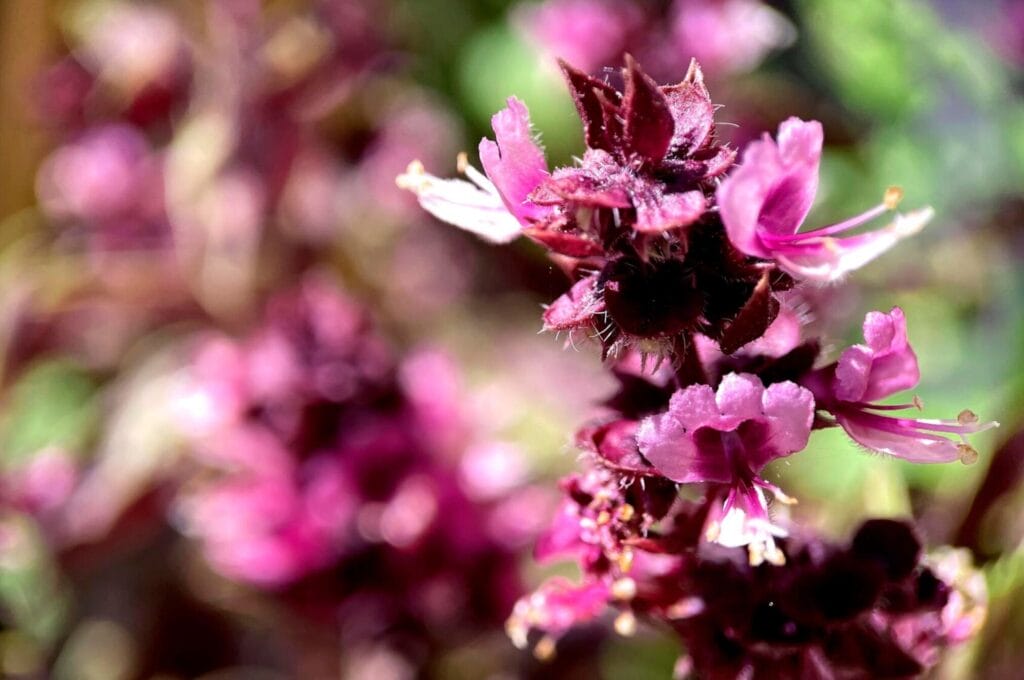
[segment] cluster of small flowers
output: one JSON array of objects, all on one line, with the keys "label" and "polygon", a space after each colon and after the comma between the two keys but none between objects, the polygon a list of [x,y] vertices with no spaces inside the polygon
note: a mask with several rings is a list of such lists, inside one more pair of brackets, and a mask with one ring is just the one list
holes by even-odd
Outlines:
[{"label": "cluster of small flowers", "polygon": [[493,625],[501,620],[520,592],[515,554],[534,537],[521,521],[526,486],[512,465],[521,455],[506,444],[474,440],[459,403],[458,381],[444,356],[423,350],[399,363],[369,323],[365,312],[322,279],[314,278],[270,301],[262,324],[241,340],[214,334],[199,342],[179,410],[194,440],[194,473],[181,491],[177,512],[184,531],[200,541],[208,561],[226,577],[275,592],[298,607],[335,615],[349,609],[345,632],[360,639],[399,632],[437,641],[458,625]]},{"label": "cluster of small flowers", "polygon": [[[411,154],[447,154],[456,133],[451,115],[416,88],[388,86],[388,45],[375,12],[386,11],[362,0],[314,0],[300,12],[270,13],[257,0],[218,0],[178,12],[157,4],[109,2],[80,21],[77,50],[43,73],[37,84],[40,116],[53,127],[59,146],[44,163],[36,180],[43,213],[58,230],[58,245],[87,255],[101,281],[139,269],[163,274],[161,293],[173,290],[179,299],[193,297],[216,316],[233,313],[251,300],[259,265],[290,272],[308,260],[307,249],[334,241],[349,222],[393,225],[411,219],[414,205],[396,199],[392,180]],[[360,110],[363,89],[375,98],[371,116]],[[189,25],[205,21],[209,26],[204,36]],[[345,105],[344,121],[332,120]]]},{"label": "cluster of small flowers", "polygon": [[[639,616],[668,623],[685,641],[693,669],[702,677],[867,677],[909,675],[934,662],[938,648],[976,629],[984,596],[954,594],[958,585],[921,561],[921,544],[908,525],[893,521],[867,522],[846,548],[795,531],[769,507],[796,502],[761,474],[766,464],[805,449],[812,429],[838,426],[865,449],[915,462],[972,462],[978,457],[967,436],[995,426],[966,409],[951,420],[917,419],[900,413],[921,403],[883,404],[879,401],[917,385],[920,373],[901,309],[867,314],[863,342],[846,349],[835,362],[821,364],[818,339],[805,339],[791,298],[800,284],[834,282],[920,229],[931,216],[930,208],[896,214],[884,228],[844,234],[896,209],[903,192],[891,187],[880,204],[838,224],[800,232],[817,190],[823,135],[821,123],[790,118],[771,136],[750,143],[737,166],[735,152],[717,140],[711,99],[696,61],[679,84],[660,87],[627,55],[620,88],[564,64],[562,68],[584,127],[587,150],[574,166],[550,171],[532,133],[525,105],[513,98],[492,120],[496,141],[482,140],[479,152],[486,176],[460,158],[460,168],[471,181],[437,179],[414,162],[398,182],[418,195],[422,207],[441,219],[500,243],[524,235],[545,247],[576,283],[544,312],[544,326],[576,343],[594,338],[622,386],[607,404],[612,414],[576,436],[591,469],[565,480],[566,499],[551,531],[538,545],[539,557],[574,556],[584,573],[581,585],[557,579],[518,603],[507,626],[514,641],[544,657],[569,626],[615,607],[617,631],[629,635]],[[703,502],[683,502],[678,489],[701,484]]]}]

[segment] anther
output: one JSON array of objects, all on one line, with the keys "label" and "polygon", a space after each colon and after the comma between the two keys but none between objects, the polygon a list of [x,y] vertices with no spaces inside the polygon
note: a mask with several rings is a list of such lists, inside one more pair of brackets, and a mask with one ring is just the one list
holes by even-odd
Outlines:
[{"label": "anther", "polygon": [[620,506],[616,511],[616,515],[619,520],[626,522],[630,521],[635,515],[635,510],[633,506],[627,503]]},{"label": "anther", "polygon": [[414,160],[408,164],[405,172],[397,176],[395,181],[397,186],[402,189],[411,190],[415,191],[423,186],[425,179],[424,177],[426,173],[423,164],[418,160]]},{"label": "anther", "polygon": [[979,455],[976,449],[967,444],[958,444],[957,446],[959,453],[961,463],[965,465],[971,465],[977,462]]},{"label": "anther", "polygon": [[884,193],[883,202],[886,208],[894,211],[903,198],[904,192],[902,188],[897,186],[889,186]]},{"label": "anther", "polygon": [[457,172],[465,174],[469,164],[467,152],[463,151],[458,153],[456,158],[456,162]]},{"label": "anther", "polygon": [[923,399],[922,401],[918,395],[914,395],[912,402],[915,408],[919,411],[924,411],[924,406]]},{"label": "anther", "polygon": [[957,417],[957,422],[961,425],[969,425],[976,424],[979,420],[978,416],[974,412],[969,409],[965,409],[959,413]]}]

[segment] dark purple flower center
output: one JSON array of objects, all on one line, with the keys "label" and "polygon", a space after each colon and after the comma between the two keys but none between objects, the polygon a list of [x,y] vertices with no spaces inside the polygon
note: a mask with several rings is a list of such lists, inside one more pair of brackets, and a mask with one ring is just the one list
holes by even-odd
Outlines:
[{"label": "dark purple flower center", "polygon": [[694,274],[679,260],[644,263],[630,258],[620,258],[609,263],[602,273],[606,309],[614,322],[625,332],[635,336],[651,338],[668,337],[696,327],[704,307],[704,298],[698,287]]}]

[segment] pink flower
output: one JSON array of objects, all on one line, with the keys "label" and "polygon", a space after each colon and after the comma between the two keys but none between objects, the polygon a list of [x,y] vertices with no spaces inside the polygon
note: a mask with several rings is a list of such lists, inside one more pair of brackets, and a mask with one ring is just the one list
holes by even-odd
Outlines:
[{"label": "pink flower", "polygon": [[515,97],[509,97],[508,106],[491,117],[496,141],[481,139],[479,152],[486,176],[467,163],[465,156],[459,156],[459,169],[471,180],[443,180],[427,173],[419,162],[414,161],[397,180],[399,187],[413,191],[417,196],[422,207],[440,220],[450,223],[493,242],[504,243],[515,239],[529,220],[541,218],[552,209],[529,202],[528,197],[548,176],[547,164],[543,153],[533,137],[527,107]]},{"label": "pink flower", "polygon": [[595,72],[607,63],[618,60],[627,49],[632,35],[648,19],[638,4],[616,0],[552,0],[539,5],[520,5],[516,12],[517,23],[529,39],[548,56],[562,59],[587,72]]},{"label": "pink flower", "polygon": [[778,11],[756,0],[677,0],[672,6],[672,43],[665,48],[697,59],[711,73],[743,72],[755,68],[771,50],[791,44],[795,36],[795,29]]},{"label": "pink flower", "polygon": [[853,229],[895,208],[902,196],[899,188],[889,188],[882,203],[857,216],[833,225],[801,233],[797,233],[811,207],[817,190],[823,134],[820,122],[791,118],[780,124],[777,143],[767,136],[746,146],[741,166],[721,183],[716,193],[723,222],[731,242],[746,255],[776,260],[782,269],[798,278],[820,281],[833,281],[869,262],[902,239],[919,231],[933,215],[931,208],[923,208],[904,215],[898,214],[887,227],[841,239],[833,235]]},{"label": "pink flower", "polygon": [[[888,416],[878,412],[903,410],[920,406],[919,400],[909,404],[885,405],[870,403],[915,386],[919,381],[920,373],[916,357],[908,342],[905,315],[897,306],[888,313],[871,312],[866,316],[863,327],[866,344],[849,347],[836,363],[812,373],[805,382],[814,393],[818,407],[831,413],[842,428],[858,443],[870,449],[915,462],[950,462],[959,459],[968,464],[977,459],[977,453],[968,442],[966,436],[998,426],[996,422],[980,422],[973,412],[965,410],[954,420],[911,419]],[[959,441],[948,439],[948,435],[956,435]]]},{"label": "pink flower", "polygon": [[545,641],[539,642],[534,654],[543,659],[549,657],[554,651],[554,640],[576,624],[596,618],[606,609],[610,595],[610,585],[600,580],[588,580],[578,586],[563,578],[552,578],[533,593],[519,600],[506,624],[506,630],[513,643],[519,648],[525,648],[528,643],[528,634],[531,629],[541,630],[546,634]]},{"label": "pink flower", "polygon": [[636,435],[641,453],[666,477],[680,483],[712,482],[727,485],[726,498],[717,517],[711,517],[707,537],[725,545],[748,545],[752,562],[768,561],[779,562],[783,559],[771,536],[786,533],[770,524],[764,490],[769,490],[781,503],[790,501],[777,487],[759,476],[760,470],[771,461],[803,449],[807,444],[814,413],[814,400],[810,391],[791,382],[775,383],[766,388],[755,375],[732,373],[724,377],[716,393],[709,385],[694,385],[675,393],[671,399],[668,412],[644,419]]}]

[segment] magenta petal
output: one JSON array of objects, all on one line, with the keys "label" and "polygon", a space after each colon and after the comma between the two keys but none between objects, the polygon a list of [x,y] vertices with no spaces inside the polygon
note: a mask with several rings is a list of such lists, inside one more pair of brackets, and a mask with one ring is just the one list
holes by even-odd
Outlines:
[{"label": "magenta petal", "polygon": [[858,417],[856,412],[836,413],[836,419],[849,436],[859,444],[874,451],[891,455],[914,463],[941,463],[952,462],[960,459],[961,453],[956,442],[937,436],[915,436],[914,432],[908,429],[905,433],[889,431],[873,426],[871,422],[879,418],[863,419]]},{"label": "magenta petal", "polygon": [[870,349],[861,345],[856,345],[846,349],[841,356],[836,366],[834,393],[837,398],[843,401],[854,402],[863,401],[868,384],[874,354]]},{"label": "magenta petal", "polygon": [[[646,458],[663,476],[680,483],[714,482],[729,483],[733,480],[733,472],[719,442],[712,440],[717,446],[705,441],[705,446],[700,446],[692,439],[693,433],[684,426],[670,413],[650,417],[642,422],[637,434],[639,448]],[[710,428],[709,437],[716,438],[719,433]]]},{"label": "magenta petal", "polygon": [[[509,623],[511,627],[535,628],[557,638],[575,624],[591,620],[603,612],[611,596],[609,586],[602,581],[592,580],[577,585],[561,577],[555,577],[545,582],[531,595],[524,598],[517,603]],[[522,638],[525,645],[525,630]],[[517,636],[513,636],[514,642]]]},{"label": "magenta petal", "polygon": [[647,418],[642,422],[637,432],[637,441],[641,452],[663,475],[677,482],[688,483],[706,481],[731,482],[733,475],[728,459],[722,453],[721,446],[700,448],[693,439],[697,429],[708,427],[713,431],[722,419],[712,389],[706,385],[693,385],[674,394],[667,412]]},{"label": "magenta petal", "polygon": [[546,562],[557,558],[575,554],[579,550],[587,547],[580,538],[580,517],[577,511],[579,506],[573,501],[567,499],[561,503],[557,513],[548,530],[538,538],[534,551],[534,558],[541,562]]},{"label": "magenta petal", "polygon": [[579,281],[567,292],[554,301],[543,313],[544,329],[550,331],[572,330],[592,325],[594,315],[604,310],[604,304],[598,297],[596,290],[598,275],[594,274]]},{"label": "magenta petal", "polygon": [[494,184],[510,212],[523,224],[530,219],[537,219],[547,214],[548,209],[528,203],[527,198],[548,176],[547,165],[544,155],[532,136],[528,111],[525,105],[515,97],[509,97],[507,106],[492,117],[492,127],[495,134],[496,142],[485,139],[481,140],[479,151],[482,164],[488,177]]},{"label": "magenta petal", "polygon": [[[812,392],[791,382],[787,381],[770,385],[765,391],[762,400],[763,410],[769,425],[769,446],[761,450],[775,449],[775,457],[802,450],[806,447],[814,417],[815,404]],[[759,459],[752,467],[762,466],[769,461]]]},{"label": "magenta petal", "polygon": [[748,145],[743,156],[743,164],[722,181],[717,190],[716,196],[722,219],[730,240],[737,249],[748,255],[766,258],[772,255],[761,241],[758,231],[758,219],[762,205],[769,190],[770,172],[775,165],[776,149],[767,134],[763,140],[753,142]]},{"label": "magenta petal", "polygon": [[851,402],[871,402],[914,387],[921,377],[916,356],[909,344],[907,337],[905,316],[900,308],[893,308],[890,313],[871,312],[866,316],[864,324],[864,335],[867,345],[857,345],[845,350],[836,367],[835,396],[841,400]]},{"label": "magenta petal", "polygon": [[733,244],[744,253],[760,257],[770,257],[770,250],[760,241],[759,233],[780,236],[788,236],[796,233],[810,208],[817,190],[819,165],[823,135],[820,123],[791,118],[780,125],[777,144],[767,135],[761,140],[750,143],[744,152],[740,168],[722,182],[717,193],[723,221]]},{"label": "magenta petal", "polygon": [[637,213],[635,228],[638,232],[651,234],[688,226],[701,217],[706,207],[706,199],[701,191],[690,191],[690,192],[662,195],[659,200],[649,200],[652,196],[634,196],[633,200]]},{"label": "magenta petal", "polygon": [[763,229],[773,234],[788,235],[795,233],[811,208],[817,191],[820,160],[823,140],[822,125],[817,121],[806,122],[794,117],[782,122],[778,132],[778,166],[762,168],[767,174],[776,173],[760,211],[759,222]]},{"label": "magenta petal", "polygon": [[733,429],[742,421],[762,417],[762,396],[765,390],[760,380],[755,376],[747,374],[730,373],[723,378],[717,391],[716,400],[720,412],[724,420],[728,422],[727,429]]}]

